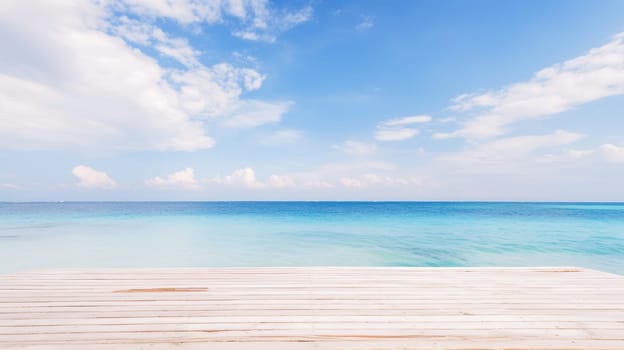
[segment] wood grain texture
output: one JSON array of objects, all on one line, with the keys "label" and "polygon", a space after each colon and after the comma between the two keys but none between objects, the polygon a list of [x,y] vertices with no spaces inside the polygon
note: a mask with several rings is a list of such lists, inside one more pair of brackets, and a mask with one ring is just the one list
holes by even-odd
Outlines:
[{"label": "wood grain texture", "polygon": [[0,349],[277,349],[624,349],[624,276],[573,267],[532,268],[369,268],[310,267],[306,268],[225,268],[111,269],[89,270],[78,269],[34,271],[0,276]]}]

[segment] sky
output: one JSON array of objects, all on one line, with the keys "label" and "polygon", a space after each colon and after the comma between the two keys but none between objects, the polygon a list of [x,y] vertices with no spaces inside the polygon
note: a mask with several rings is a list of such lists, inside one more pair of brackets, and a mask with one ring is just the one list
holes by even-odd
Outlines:
[{"label": "sky", "polygon": [[125,200],[464,200],[541,201],[624,201],[624,1],[526,0],[424,1],[220,0],[4,0],[0,4],[0,201]]}]

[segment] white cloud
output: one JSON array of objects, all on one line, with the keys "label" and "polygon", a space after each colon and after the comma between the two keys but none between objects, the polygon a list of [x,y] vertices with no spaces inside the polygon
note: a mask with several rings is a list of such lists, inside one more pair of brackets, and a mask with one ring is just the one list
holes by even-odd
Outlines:
[{"label": "white cloud", "polygon": [[267,182],[267,186],[269,187],[276,188],[292,188],[297,186],[293,178],[287,175],[271,175],[268,180]]},{"label": "white cloud", "polygon": [[117,183],[108,175],[104,172],[98,171],[90,167],[84,165],[80,165],[73,168],[72,173],[79,181],[76,186],[88,188],[111,189],[117,187]]},{"label": "white cloud", "polygon": [[220,1],[212,0],[203,1],[185,0],[177,0],[173,1],[167,0],[122,0],[117,2],[117,6],[125,6],[127,10],[142,16],[159,17],[172,19],[184,24],[188,24],[194,22],[201,22],[214,23],[222,19]]},{"label": "white cloud", "polygon": [[267,186],[258,180],[255,173],[254,169],[248,167],[236,170],[230,175],[223,177],[218,176],[214,178],[206,180],[210,183],[222,184],[227,185],[236,185],[254,189],[259,189],[264,188]]},{"label": "white cloud", "polygon": [[349,188],[383,187],[392,186],[420,186],[423,182],[422,178],[411,176],[398,176],[389,174],[367,173],[362,174],[362,170],[366,171],[375,170],[383,172],[394,170],[394,166],[390,164],[381,162],[353,162],[351,163],[335,163],[327,164],[313,171],[276,175],[271,175],[265,180],[260,179],[253,168],[248,167],[235,170],[230,175],[211,178],[204,180],[210,184],[225,185],[256,190],[284,189],[295,190],[310,190],[334,188],[334,183]]},{"label": "white cloud", "polygon": [[275,41],[277,35],[311,19],[313,14],[313,8],[308,5],[296,10],[288,10],[278,8],[267,0],[174,0],[119,0],[113,2],[117,8],[124,8],[128,11],[141,16],[157,18],[169,18],[182,24],[201,23],[213,24],[233,22],[232,26],[239,28],[232,31],[232,35],[251,40],[262,40],[270,42]]},{"label": "white cloud", "polygon": [[261,41],[272,43],[276,41],[276,39],[279,34],[288,30],[299,24],[309,21],[313,15],[313,8],[309,5],[297,10],[291,11],[284,11],[286,10],[277,11],[268,5],[268,1],[262,0],[251,0],[249,3],[249,12],[254,15],[245,21],[241,29],[233,31],[231,34],[244,40]]},{"label": "white cloud", "polygon": [[371,143],[366,143],[352,140],[348,140],[338,145],[332,145],[332,148],[340,150],[346,154],[352,156],[368,156],[373,154],[377,152],[378,148],[377,144]]},{"label": "white cloud", "polygon": [[303,23],[308,21],[312,18],[313,14],[313,8],[308,5],[299,10],[294,12],[290,12],[283,15],[279,23],[282,30],[289,29],[298,24]]},{"label": "white cloud", "polygon": [[453,122],[457,119],[454,117],[446,117],[442,118],[437,118],[436,121],[440,123],[448,123]]},{"label": "white cloud", "polygon": [[[206,67],[198,61],[199,54],[184,38],[173,38],[149,22],[150,18],[167,17],[184,23],[200,21],[217,24],[221,19],[213,9],[215,2],[175,1],[129,1],[98,2],[69,0],[64,2],[26,2],[12,1],[0,3],[0,39],[0,49],[3,53],[0,63],[0,148],[21,149],[55,149],[95,148],[111,150],[175,150],[190,151],[209,148],[216,142],[207,134],[206,125],[213,118],[231,119],[226,124],[248,126],[279,121],[290,102],[271,102],[242,99],[245,92],[259,89],[266,77],[252,69],[235,67],[225,62]],[[131,45],[143,45],[177,61],[180,65],[168,65]],[[110,17],[113,9],[134,11],[133,20]]]},{"label": "white cloud", "polygon": [[224,119],[223,125],[227,127],[238,128],[248,128],[270,123],[278,123],[291,106],[293,102],[280,102],[274,103],[255,100],[248,100],[244,101],[240,101],[228,112],[229,116]]},{"label": "white cloud", "polygon": [[245,18],[247,15],[247,11],[246,9],[244,0],[229,0],[225,2],[225,9],[230,15],[241,18]]},{"label": "white cloud", "polygon": [[199,188],[199,185],[195,178],[193,168],[185,168],[185,169],[175,172],[164,177],[156,177],[145,181],[146,185],[157,186],[174,187],[178,187],[186,189],[194,189]]},{"label": "white cloud", "polygon": [[427,123],[431,121],[432,117],[428,115],[414,115],[416,116],[411,116],[399,118],[391,119],[383,122],[381,125],[385,127],[400,126],[423,123]]},{"label": "white cloud", "polygon": [[450,139],[451,138],[456,136],[452,133],[437,132],[432,134],[432,138],[440,140]]},{"label": "white cloud", "polygon": [[414,116],[410,116],[399,118],[391,119],[378,123],[375,134],[375,138],[380,141],[399,141],[411,138],[421,133],[418,129],[410,126],[415,124],[428,123],[433,119],[428,115],[416,115]]},{"label": "white cloud", "polygon": [[129,42],[146,46],[151,46],[162,55],[170,57],[187,67],[200,66],[198,59],[200,52],[191,47],[186,38],[173,38],[156,26],[138,20],[130,19],[125,16],[118,18],[112,18],[111,33],[123,38]]},{"label": "white cloud", "polygon": [[410,128],[392,128],[390,129],[378,129],[375,133],[375,139],[382,141],[399,141],[408,139],[418,135],[420,131],[418,129]]},{"label": "white cloud", "polygon": [[374,18],[370,16],[362,16],[362,18],[360,22],[355,26],[355,29],[359,31],[364,31],[369,29],[373,27],[374,25]]},{"label": "white cloud", "polygon": [[395,169],[395,165],[391,163],[383,161],[354,161],[356,162],[333,163],[329,163],[325,164],[320,167],[320,171],[323,173],[343,173],[351,171],[360,170],[372,170],[389,171]]},{"label": "white cloud", "polygon": [[624,94],[624,33],[619,33],[607,44],[590,50],[587,54],[544,69],[536,73],[530,81],[513,84],[499,90],[473,94],[464,94],[453,99],[452,109],[459,112],[476,112],[477,116],[465,122],[462,128],[450,133],[436,135],[437,138],[462,137],[473,139],[494,137],[506,133],[509,125],[522,120],[539,118],[560,113],[586,103],[610,96]]},{"label": "white cloud", "polygon": [[486,143],[478,145],[464,151],[454,153],[441,157],[442,160],[461,164],[478,164],[482,165],[491,164],[499,164],[526,158],[534,152],[541,149],[546,149],[558,146],[570,144],[583,138],[584,135],[561,130],[558,130],[550,134],[540,135],[519,136],[499,139]]},{"label": "white cloud", "polygon": [[614,163],[624,163],[624,147],[617,146],[612,144],[603,144],[600,148],[603,154],[609,162]]},{"label": "white cloud", "polygon": [[265,143],[270,144],[281,144],[293,142],[298,140],[303,137],[301,132],[297,130],[291,129],[282,129],[274,132],[262,141]]},{"label": "white cloud", "polygon": [[422,179],[415,177],[400,177],[370,173],[356,177],[341,177],[340,182],[343,186],[351,188],[365,188],[373,186],[395,186],[422,185]]},{"label": "white cloud", "polygon": [[307,189],[328,188],[333,187],[330,183],[326,181],[307,174],[296,174],[270,175],[265,182],[258,178],[254,169],[247,166],[246,168],[238,169],[231,174],[223,177],[219,176],[205,180],[207,183],[234,186],[257,190],[268,189]]},{"label": "white cloud", "polygon": [[21,189],[21,186],[9,183],[2,183],[4,184],[0,184],[0,188],[2,188],[12,190],[16,190]]},{"label": "white cloud", "polygon": [[582,150],[574,149],[570,149],[562,151],[558,154],[554,154],[550,153],[543,156],[538,160],[542,162],[549,163],[567,162],[581,159],[594,153],[594,151],[590,149],[580,149]]}]

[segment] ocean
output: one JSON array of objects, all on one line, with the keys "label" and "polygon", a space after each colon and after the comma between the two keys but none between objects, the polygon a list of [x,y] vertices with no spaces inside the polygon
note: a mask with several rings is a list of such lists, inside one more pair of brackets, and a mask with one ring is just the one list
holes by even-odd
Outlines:
[{"label": "ocean", "polygon": [[71,202],[47,203],[0,203],[0,273],[49,268],[281,266],[532,266],[577,266],[624,274],[624,203],[535,203],[485,202]]}]

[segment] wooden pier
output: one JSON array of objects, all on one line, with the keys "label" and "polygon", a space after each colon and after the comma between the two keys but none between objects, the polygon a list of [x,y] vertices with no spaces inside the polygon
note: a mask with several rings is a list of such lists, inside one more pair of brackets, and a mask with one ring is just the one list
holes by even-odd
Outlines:
[{"label": "wooden pier", "polygon": [[155,269],[49,270],[0,275],[0,349],[222,349],[226,350],[349,349],[624,349],[624,276],[577,268],[311,268],[191,268]]}]

